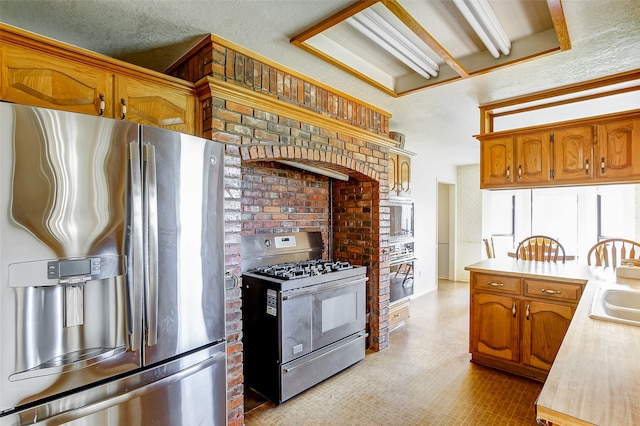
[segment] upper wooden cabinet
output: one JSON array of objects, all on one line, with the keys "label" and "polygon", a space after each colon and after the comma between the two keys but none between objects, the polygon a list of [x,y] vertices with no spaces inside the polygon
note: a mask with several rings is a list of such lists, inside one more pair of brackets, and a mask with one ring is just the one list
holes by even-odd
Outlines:
[{"label": "upper wooden cabinet", "polygon": [[550,143],[551,135],[547,132],[537,132],[515,136],[516,166],[516,173],[515,180],[517,184],[526,183],[539,183],[548,182],[551,178],[551,168]]},{"label": "upper wooden cabinet", "polygon": [[194,134],[195,126],[195,111],[196,97],[181,90],[169,90],[154,83],[124,76],[115,76],[114,102],[117,118],[122,118],[124,110],[126,119],[139,123],[161,127],[185,133]]},{"label": "upper wooden cabinet", "polygon": [[17,103],[114,118],[119,118],[170,129],[190,134],[196,134],[196,100],[194,84],[67,45],[0,24],[0,59],[0,99]]},{"label": "upper wooden cabinet", "polygon": [[599,125],[597,161],[596,176],[601,179],[617,179],[640,178],[640,117],[633,119],[607,122]]},{"label": "upper wooden cabinet", "polygon": [[[2,55],[2,65],[0,85],[0,99],[21,104],[51,108],[94,115],[100,115],[101,105],[101,97],[105,99],[103,106],[111,99],[112,83],[113,77],[109,72],[79,63],[61,59],[54,55],[17,46],[8,45],[4,43],[0,47]],[[112,107],[103,114],[112,118]]]},{"label": "upper wooden cabinet", "polygon": [[505,186],[513,183],[513,136],[505,136],[507,137],[491,138],[482,141],[481,146],[481,187]]},{"label": "upper wooden cabinet", "polygon": [[389,152],[389,190],[392,195],[403,196],[409,196],[411,192],[411,160],[409,156],[394,152]]},{"label": "upper wooden cabinet", "polygon": [[640,181],[640,111],[629,112],[525,129],[492,133],[477,136],[481,144],[480,164],[481,176],[480,188],[510,188],[633,182]]},{"label": "upper wooden cabinet", "polygon": [[571,182],[575,181],[580,182],[593,178],[593,146],[596,140],[597,129],[597,125],[566,128],[560,129],[554,132],[554,146],[553,157],[554,161],[553,165],[554,175],[553,177],[556,182]]}]

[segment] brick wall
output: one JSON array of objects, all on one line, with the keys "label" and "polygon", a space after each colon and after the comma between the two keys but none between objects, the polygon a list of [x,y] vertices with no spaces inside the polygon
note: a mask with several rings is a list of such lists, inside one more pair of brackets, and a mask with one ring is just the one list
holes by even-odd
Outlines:
[{"label": "brick wall", "polygon": [[327,247],[329,224],[329,178],[312,173],[290,168],[274,162],[245,162],[242,167],[242,233],[254,233],[258,234],[279,232],[320,231]]},{"label": "brick wall", "polygon": [[346,182],[335,182],[333,193],[333,254],[336,259],[348,261],[354,264],[366,266],[369,279],[367,286],[367,311],[369,315],[368,331],[369,335],[368,347],[376,351],[382,350],[388,346],[388,307],[390,290],[389,281],[389,268],[387,259],[388,239],[388,230],[380,227],[381,208],[384,212],[385,207],[381,207],[380,186],[378,182],[369,180],[360,181],[356,180],[350,180]]},{"label": "brick wall", "polygon": [[[388,147],[341,133],[332,126],[331,121],[313,120],[313,114],[328,116],[370,132],[388,133],[388,116],[269,65],[210,41],[207,45],[196,48],[193,54],[174,68],[173,75],[195,81],[207,75],[233,82],[256,93],[257,100],[244,102],[218,95],[212,85],[199,89],[204,137],[226,143],[225,186],[225,265],[227,272],[240,275],[240,236],[244,233],[303,231],[322,231],[326,248],[333,231],[333,253],[325,253],[326,258],[345,260],[368,267],[367,308],[369,313],[369,348],[380,351],[388,346],[389,267],[388,262],[389,230]],[[230,426],[243,425],[243,395],[241,295],[239,289],[228,286],[227,294],[228,388],[228,414]],[[283,166],[275,160],[291,160],[323,167],[347,174],[351,177],[347,183]],[[281,109],[271,110],[255,106],[270,104],[264,99],[274,97],[289,102],[308,111],[309,120],[283,114]],[[318,122],[328,123],[318,127]]]},{"label": "brick wall", "polygon": [[171,75],[194,83],[206,76],[218,78],[273,96],[291,103],[377,133],[388,134],[390,116],[358,101],[295,73],[272,64],[269,60],[245,53],[242,49],[211,35],[167,71]]},{"label": "brick wall", "polygon": [[241,276],[240,261],[241,196],[241,161],[238,146],[227,143],[225,157],[225,230],[225,270],[232,278],[226,280],[226,329],[227,351],[227,400],[228,422],[229,426],[240,426],[244,424],[244,387],[242,345],[241,291],[232,276]]}]

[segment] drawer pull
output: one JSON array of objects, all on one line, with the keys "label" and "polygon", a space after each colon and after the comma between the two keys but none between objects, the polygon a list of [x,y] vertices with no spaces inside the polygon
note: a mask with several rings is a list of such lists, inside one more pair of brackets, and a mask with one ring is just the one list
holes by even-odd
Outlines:
[{"label": "drawer pull", "polygon": [[561,292],[560,290],[556,290],[546,289],[542,288],[541,291],[542,293],[551,294],[561,294]]},{"label": "drawer pull", "polygon": [[504,287],[504,284],[503,283],[489,282],[488,285],[494,287]]}]

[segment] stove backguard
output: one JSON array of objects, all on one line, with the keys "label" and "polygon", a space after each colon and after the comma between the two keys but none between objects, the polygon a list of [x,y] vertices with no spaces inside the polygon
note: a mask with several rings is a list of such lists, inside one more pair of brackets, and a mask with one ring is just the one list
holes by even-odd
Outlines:
[{"label": "stove backguard", "polygon": [[241,269],[243,273],[260,266],[269,266],[277,264],[303,261],[322,258],[324,245],[322,240],[322,236],[320,232],[293,232],[289,233],[255,234],[241,235]]}]

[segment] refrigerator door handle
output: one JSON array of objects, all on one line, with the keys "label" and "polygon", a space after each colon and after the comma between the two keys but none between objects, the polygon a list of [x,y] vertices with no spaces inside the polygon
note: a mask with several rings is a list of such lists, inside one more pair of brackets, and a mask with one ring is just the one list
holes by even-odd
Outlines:
[{"label": "refrigerator door handle", "polygon": [[130,187],[131,195],[130,199],[131,219],[131,263],[132,270],[127,271],[127,291],[128,295],[127,312],[127,330],[129,337],[129,344],[131,351],[138,351],[141,347],[142,321],[142,316],[140,311],[142,306],[141,291],[144,271],[143,268],[143,244],[142,227],[143,223],[142,210],[142,183],[140,167],[141,162],[140,159],[139,142],[129,142],[130,176]]},{"label": "refrigerator door handle", "polygon": [[157,189],[155,147],[150,144],[143,144],[145,163],[145,183],[144,187],[145,207],[145,216],[146,242],[145,247],[147,252],[145,270],[146,272],[145,276],[146,326],[147,329],[146,344],[151,347],[157,343],[158,320],[158,230]]}]

